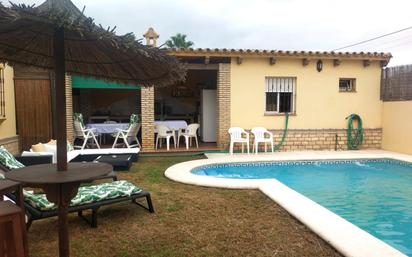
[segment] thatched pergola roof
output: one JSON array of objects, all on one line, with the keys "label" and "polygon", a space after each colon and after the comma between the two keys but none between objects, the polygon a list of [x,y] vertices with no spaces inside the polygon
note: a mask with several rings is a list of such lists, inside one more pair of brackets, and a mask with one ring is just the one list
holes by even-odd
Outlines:
[{"label": "thatched pergola roof", "polygon": [[6,7],[0,4],[0,61],[7,62],[12,65],[15,63],[29,65],[54,70],[53,37],[56,27],[63,27],[65,31],[65,68],[68,73],[110,80],[128,84],[153,85],[165,85],[183,79],[185,75],[185,71],[181,64],[173,57],[168,56],[164,51],[154,47],[145,46],[136,40],[133,34],[118,36],[114,33],[114,28],[105,29],[100,26],[95,25],[93,19],[86,17],[74,4],[67,0],[48,0],[38,7],[32,6],[11,4],[11,7]]}]

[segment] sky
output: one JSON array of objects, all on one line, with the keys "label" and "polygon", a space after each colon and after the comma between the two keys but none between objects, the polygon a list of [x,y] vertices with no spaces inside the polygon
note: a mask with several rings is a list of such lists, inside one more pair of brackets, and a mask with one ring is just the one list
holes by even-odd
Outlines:
[{"label": "sky", "polygon": [[[194,47],[209,48],[240,48],[282,50],[311,50],[328,51],[412,26],[412,0],[393,0],[389,1],[375,0],[220,0],[78,0],[71,0],[80,10],[86,5],[85,14],[94,18],[96,24],[101,24],[105,27],[110,26],[117,26],[116,34],[124,34],[128,32],[134,32],[137,38],[141,38],[149,27],[153,27],[160,35],[159,42],[161,44],[176,33],[186,34],[188,39],[195,43]],[[393,56],[389,66],[408,64],[412,64],[412,29],[358,46],[344,49],[341,51],[365,51],[390,52]],[[42,0],[14,0],[15,3],[40,4]]]}]

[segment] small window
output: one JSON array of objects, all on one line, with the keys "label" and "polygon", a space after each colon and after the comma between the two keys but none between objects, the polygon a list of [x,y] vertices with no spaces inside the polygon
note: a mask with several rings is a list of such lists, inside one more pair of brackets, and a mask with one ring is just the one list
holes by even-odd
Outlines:
[{"label": "small window", "polygon": [[294,112],[294,102],[296,86],[296,78],[292,77],[266,77],[265,106],[265,112],[270,113],[287,113]]},{"label": "small window", "polygon": [[339,80],[339,92],[355,92],[356,90],[356,79],[352,79],[342,78],[340,79]]}]

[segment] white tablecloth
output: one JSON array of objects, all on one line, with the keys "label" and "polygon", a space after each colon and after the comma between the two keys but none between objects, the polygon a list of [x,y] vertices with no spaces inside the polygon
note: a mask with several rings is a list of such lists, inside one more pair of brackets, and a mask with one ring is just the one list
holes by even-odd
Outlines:
[{"label": "white tablecloth", "polygon": [[[182,120],[168,120],[166,121],[155,121],[154,124],[155,126],[160,125],[164,125],[168,127],[172,130],[174,130],[176,131],[180,129],[186,129],[188,125],[186,121]],[[156,128],[155,131],[156,133]]]},{"label": "white tablecloth", "polygon": [[108,123],[90,123],[86,125],[87,130],[88,129],[92,128],[96,130],[97,133],[104,134],[108,134],[115,133],[116,131],[116,129],[120,129],[124,130],[128,128],[129,124],[130,123],[112,123],[114,124]]}]

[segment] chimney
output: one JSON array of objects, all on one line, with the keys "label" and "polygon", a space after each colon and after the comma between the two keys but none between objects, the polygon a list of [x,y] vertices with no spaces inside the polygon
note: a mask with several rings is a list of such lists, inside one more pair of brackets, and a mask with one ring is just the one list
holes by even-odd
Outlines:
[{"label": "chimney", "polygon": [[159,34],[156,33],[152,27],[150,27],[147,32],[143,35],[146,40],[146,45],[154,47],[158,46],[157,45],[157,39],[159,38]]}]

